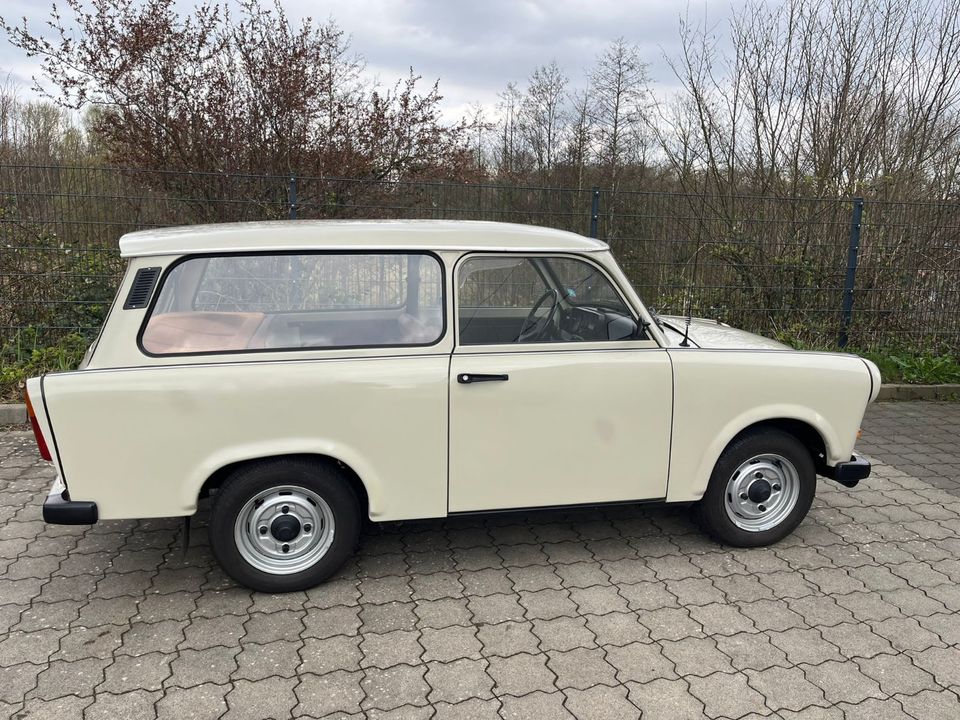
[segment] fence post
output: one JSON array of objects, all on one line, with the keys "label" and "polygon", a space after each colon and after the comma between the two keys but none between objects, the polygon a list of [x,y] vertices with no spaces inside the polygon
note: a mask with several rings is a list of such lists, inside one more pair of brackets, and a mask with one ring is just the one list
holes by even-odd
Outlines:
[{"label": "fence post", "polygon": [[288,191],[288,205],[289,219],[293,220],[297,219],[297,180],[296,176],[291,176],[289,180]]},{"label": "fence post", "polygon": [[848,343],[848,333],[852,318],[853,305],[861,230],[864,202],[863,198],[854,198],[848,246],[848,252],[846,274],[843,293],[842,306],[841,325],[837,343],[840,348],[845,348]]},{"label": "fence post", "polygon": [[600,209],[600,188],[595,185],[592,189],[591,209],[590,228],[590,238],[598,238],[598,224]]}]

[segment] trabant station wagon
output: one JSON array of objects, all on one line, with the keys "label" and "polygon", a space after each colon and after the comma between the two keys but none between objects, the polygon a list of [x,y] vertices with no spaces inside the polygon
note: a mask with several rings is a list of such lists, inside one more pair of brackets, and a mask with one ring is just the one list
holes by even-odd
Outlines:
[{"label": "trabant station wagon", "polygon": [[712,320],[657,317],[636,294],[605,243],[568,232],[510,224],[448,221],[281,221],[136,231],[119,239],[128,266],[105,324],[78,370],[29,379],[27,403],[40,451],[59,473],[42,511],[47,522],[85,524],[101,520],[194,515],[201,497],[211,496],[209,534],[213,553],[231,578],[254,589],[278,593],[312,587],[335,573],[356,547],[363,518],[383,522],[522,509],[650,501],[691,504],[703,528],[723,543],[746,547],[775,543],[796,528],[812,505],[818,474],[851,487],[871,471],[853,449],[866,407],[880,392],[877,366],[854,355],[799,351]]}]

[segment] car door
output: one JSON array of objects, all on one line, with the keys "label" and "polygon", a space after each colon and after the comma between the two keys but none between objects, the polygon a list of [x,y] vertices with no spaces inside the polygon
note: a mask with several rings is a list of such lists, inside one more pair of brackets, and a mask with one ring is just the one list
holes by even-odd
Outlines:
[{"label": "car door", "polygon": [[657,499],[666,496],[671,430],[672,372],[668,354],[636,328],[636,319],[601,266],[579,257],[508,254],[472,254],[460,259],[455,272],[457,339],[450,366],[450,431],[449,512],[457,512]]}]

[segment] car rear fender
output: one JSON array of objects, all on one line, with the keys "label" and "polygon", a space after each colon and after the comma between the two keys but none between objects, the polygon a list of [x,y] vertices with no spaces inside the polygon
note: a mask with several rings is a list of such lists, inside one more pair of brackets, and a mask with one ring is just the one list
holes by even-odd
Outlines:
[{"label": "car rear fender", "polygon": [[207,480],[223,469],[233,465],[264,459],[292,455],[324,456],[348,466],[359,479],[368,498],[370,518],[374,520],[383,513],[383,502],[385,495],[382,489],[382,481],[374,469],[356,449],[341,442],[321,438],[307,437],[275,439],[260,444],[250,443],[233,446],[219,447],[198,465],[187,482],[183,484],[179,501],[187,514],[194,512],[202,489]]}]

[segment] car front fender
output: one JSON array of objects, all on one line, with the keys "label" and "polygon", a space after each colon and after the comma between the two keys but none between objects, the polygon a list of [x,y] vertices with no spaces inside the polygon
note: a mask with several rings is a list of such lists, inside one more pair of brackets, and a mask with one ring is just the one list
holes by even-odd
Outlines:
[{"label": "car front fender", "polygon": [[674,366],[674,406],[670,472],[667,495],[667,501],[686,502],[699,500],[705,492],[714,467],[722,452],[739,433],[761,423],[784,420],[804,423],[818,433],[824,444],[827,466],[850,459],[866,406],[873,394],[874,377],[859,357],[848,355],[776,351],[727,351],[691,350],[671,353]]}]

